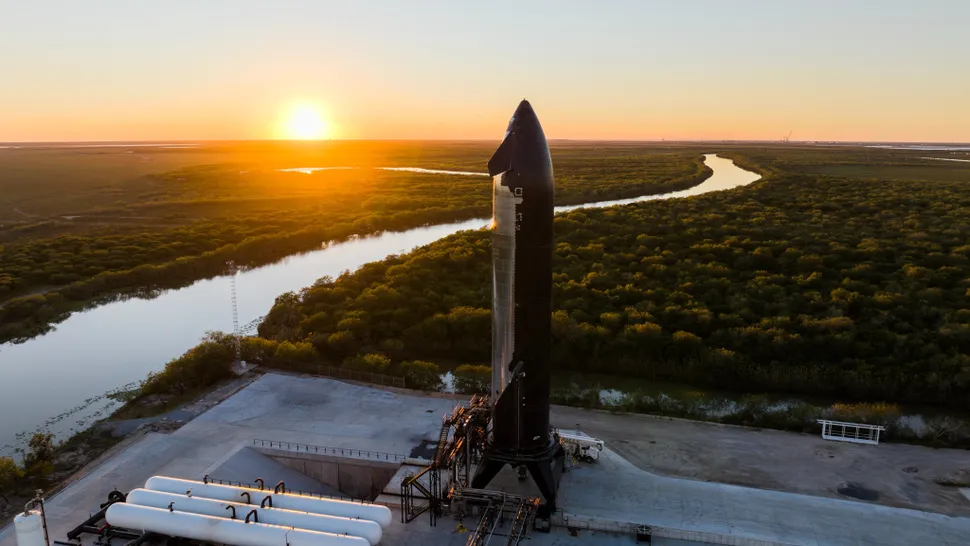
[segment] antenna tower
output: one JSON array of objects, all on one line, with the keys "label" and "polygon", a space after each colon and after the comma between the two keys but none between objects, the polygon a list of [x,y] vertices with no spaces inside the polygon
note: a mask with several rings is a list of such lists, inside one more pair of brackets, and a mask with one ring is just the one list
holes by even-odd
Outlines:
[{"label": "antenna tower", "polygon": [[235,362],[238,367],[241,363],[241,335],[239,325],[237,302],[236,281],[237,267],[233,260],[227,263],[230,279],[231,301],[232,308],[233,330],[235,357]]}]

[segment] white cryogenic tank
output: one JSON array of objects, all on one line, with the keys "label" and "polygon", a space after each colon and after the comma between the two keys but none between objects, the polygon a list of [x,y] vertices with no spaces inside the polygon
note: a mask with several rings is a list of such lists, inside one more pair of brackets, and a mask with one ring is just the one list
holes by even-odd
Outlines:
[{"label": "white cryogenic tank", "polygon": [[193,513],[222,518],[231,518],[234,512],[226,507],[233,507],[236,519],[244,519],[251,510],[256,510],[259,523],[262,523],[337,534],[345,534],[366,539],[372,546],[378,544],[382,536],[382,530],[379,524],[371,520],[357,519],[282,509],[277,507],[260,508],[256,506],[195,496],[189,497],[183,494],[177,494],[141,489],[136,489],[128,493],[126,501],[129,504],[168,509],[170,503],[175,511]]},{"label": "white cryogenic tank", "polygon": [[31,510],[25,513],[18,513],[14,519],[14,527],[18,546],[47,546],[47,543],[44,529],[43,516],[39,510]]},{"label": "white cryogenic tank", "polygon": [[145,488],[156,491],[179,494],[192,496],[236,502],[246,502],[246,493],[249,497],[249,503],[258,507],[265,497],[271,497],[275,508],[350,518],[358,518],[377,522],[381,527],[386,529],[392,521],[391,510],[385,506],[359,502],[328,499],[289,493],[275,493],[271,491],[237,486],[230,486],[158,476],[147,479]]},{"label": "white cryogenic tank", "polygon": [[112,526],[153,532],[171,536],[238,546],[369,546],[369,542],[362,538],[305,530],[298,530],[280,526],[257,523],[246,523],[242,520],[233,520],[129,504],[125,502],[117,502],[108,507],[105,519]]}]

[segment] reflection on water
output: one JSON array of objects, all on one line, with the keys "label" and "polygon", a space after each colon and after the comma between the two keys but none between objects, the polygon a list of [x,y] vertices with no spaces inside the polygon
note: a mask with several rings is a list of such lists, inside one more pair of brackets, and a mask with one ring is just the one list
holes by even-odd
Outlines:
[{"label": "reflection on water", "polygon": [[[468,176],[473,176],[490,177],[487,173],[467,171],[441,170],[412,167],[373,167],[377,170],[419,173],[426,174],[438,174]],[[277,169],[278,172],[296,172],[306,174],[311,174],[318,171],[341,170],[347,170],[358,169],[358,167],[342,166],[331,166],[329,167],[306,167]]]},{"label": "reflection on water", "polygon": [[880,145],[868,145],[864,147],[871,148],[901,150],[924,151],[970,151],[970,146],[961,144],[947,145],[910,144],[882,144]]},{"label": "reflection on water", "polygon": [[[207,330],[232,331],[232,322],[228,276],[199,281],[182,289],[166,291],[153,299],[123,299],[72,315],[49,333],[20,344],[0,344],[0,446],[13,443],[17,432],[42,426],[60,436],[68,435],[101,415],[111,399],[102,397],[106,391],[142,379],[197,343]],[[484,228],[489,219],[478,219],[358,238],[305,254],[292,256],[277,263],[240,273],[236,278],[240,324],[245,324],[267,313],[278,295],[308,286],[326,274],[335,277],[344,271],[425,245],[460,230]],[[682,197],[749,184],[759,176],[735,167],[731,161],[708,154],[705,159],[715,175],[695,188],[660,196],[587,204],[600,207],[651,199]],[[579,207],[556,207],[559,212]],[[0,453],[11,451],[0,447]],[[50,416],[59,418],[49,423]]]},{"label": "reflection on water", "polygon": [[970,159],[961,159],[949,158],[927,157],[920,157],[920,159],[931,160],[943,161],[960,162],[965,162],[970,163]]},{"label": "reflection on water", "polygon": [[338,166],[334,167],[316,167],[294,168],[277,169],[277,171],[282,172],[296,172],[306,174],[311,174],[318,171],[341,170],[349,170],[356,169],[356,167]]},{"label": "reflection on water", "polygon": [[484,173],[467,171],[438,170],[430,169],[407,167],[380,167],[379,170],[394,171],[409,172],[429,174],[442,174],[468,176],[474,176],[489,177],[488,173]]},{"label": "reflection on water", "polygon": [[715,172],[712,176],[700,184],[689,189],[663,194],[648,195],[632,198],[560,207],[555,208],[559,212],[594,207],[599,208],[653,200],[679,198],[694,196],[715,191],[725,190],[747,185],[759,179],[761,175],[738,168],[730,159],[721,158],[709,153],[705,158],[705,163]]},{"label": "reflection on water", "polygon": [[[21,344],[0,345],[0,369],[3,379],[0,385],[0,445],[11,443],[16,432],[43,424],[46,419],[116,386],[142,379],[191,347],[209,330],[232,331],[229,278],[224,276],[200,281],[181,289],[168,291],[153,299],[129,299],[111,303],[73,315],[49,333]],[[324,275],[337,276],[345,270],[353,270],[366,263],[383,259],[390,254],[402,253],[460,230],[484,227],[485,219],[434,226],[359,238],[310,253],[292,256],[274,264],[238,274],[236,281],[240,322],[244,324],[265,314],[279,294],[308,286]],[[104,407],[95,403],[50,426],[50,431],[63,436],[80,425]]]}]

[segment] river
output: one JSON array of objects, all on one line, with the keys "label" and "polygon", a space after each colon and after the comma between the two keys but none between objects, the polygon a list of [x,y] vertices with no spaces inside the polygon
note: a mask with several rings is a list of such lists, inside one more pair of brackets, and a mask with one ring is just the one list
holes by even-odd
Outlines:
[{"label": "river", "polygon": [[[114,401],[104,395],[107,391],[132,386],[193,346],[208,330],[232,331],[229,276],[198,281],[184,288],[167,291],[152,299],[130,298],[73,314],[49,333],[20,344],[0,344],[0,455],[12,453],[14,447],[23,443],[24,434],[44,429],[63,439],[109,413]],[[434,241],[458,231],[485,227],[488,219],[475,219],[359,238],[300,255],[291,256],[273,264],[239,273],[236,278],[240,324],[244,324],[265,315],[278,295],[306,287],[325,275],[333,276]],[[563,207],[557,207],[557,211],[618,205],[649,200],[685,197],[746,185],[758,179],[759,175],[739,168],[730,160],[710,154],[704,158],[714,175],[696,187],[673,193]]]}]

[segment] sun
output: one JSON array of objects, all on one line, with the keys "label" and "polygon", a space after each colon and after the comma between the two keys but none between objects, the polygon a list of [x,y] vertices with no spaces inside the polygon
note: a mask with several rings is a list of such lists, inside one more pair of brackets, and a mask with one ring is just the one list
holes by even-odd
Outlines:
[{"label": "sun", "polygon": [[331,137],[330,128],[319,108],[311,104],[299,104],[290,108],[285,115],[281,130],[283,138],[295,140],[319,140]]}]

